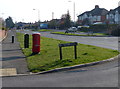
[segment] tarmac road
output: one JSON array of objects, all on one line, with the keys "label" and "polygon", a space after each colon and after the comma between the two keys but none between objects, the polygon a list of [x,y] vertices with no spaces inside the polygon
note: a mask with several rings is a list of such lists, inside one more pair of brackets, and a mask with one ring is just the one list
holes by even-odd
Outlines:
[{"label": "tarmac road", "polygon": [[60,72],[52,73],[37,75],[26,76],[10,77],[6,77],[2,78],[2,86],[5,87],[117,87],[118,85],[118,60],[116,59],[115,61],[104,63],[102,64],[89,67],[87,67],[65,71]]},{"label": "tarmac road", "polygon": [[[77,36],[68,36],[64,35],[50,34],[50,32],[39,32],[41,33],[41,37],[42,36],[50,38],[53,38],[66,41],[75,42],[81,43],[84,44],[92,45],[101,47],[106,48],[117,50],[119,50],[118,41],[120,41],[120,38],[116,37],[91,37]],[[30,31],[20,31],[18,32],[31,34],[34,32]]]}]

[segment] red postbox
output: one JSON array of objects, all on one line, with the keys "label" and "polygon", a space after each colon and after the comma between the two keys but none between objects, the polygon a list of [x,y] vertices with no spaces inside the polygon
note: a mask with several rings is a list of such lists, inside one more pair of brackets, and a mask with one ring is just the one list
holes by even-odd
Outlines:
[{"label": "red postbox", "polygon": [[38,54],[40,51],[40,33],[34,33],[33,35],[32,33],[33,41],[32,50],[33,54]]}]

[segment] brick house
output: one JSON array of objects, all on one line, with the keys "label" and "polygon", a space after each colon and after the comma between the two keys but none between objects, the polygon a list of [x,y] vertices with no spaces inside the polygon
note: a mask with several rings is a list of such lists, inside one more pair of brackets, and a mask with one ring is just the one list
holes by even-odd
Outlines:
[{"label": "brick house", "polygon": [[78,16],[78,23],[81,24],[82,24],[85,19],[89,20],[89,23],[92,24],[98,22],[102,22],[103,24],[106,20],[106,16],[108,12],[109,11],[103,8],[99,8],[99,7],[97,4],[94,9],[90,11],[87,11],[83,13]]}]

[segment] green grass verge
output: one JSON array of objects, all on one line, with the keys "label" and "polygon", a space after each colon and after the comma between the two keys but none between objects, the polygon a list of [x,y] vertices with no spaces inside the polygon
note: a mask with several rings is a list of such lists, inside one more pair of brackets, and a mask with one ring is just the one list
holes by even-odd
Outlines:
[{"label": "green grass verge", "polygon": [[[59,32],[52,32],[50,33],[55,34],[65,35],[78,36],[106,36],[106,34],[102,33],[98,33],[88,34],[90,35],[86,34],[79,34],[71,33]],[[78,31],[78,33],[79,33],[79,32]]]},{"label": "green grass verge", "polygon": [[40,29],[38,30],[32,29],[32,31],[36,31],[43,32],[49,32],[53,30],[45,29]]},{"label": "green grass verge", "polygon": [[44,32],[51,31],[53,30],[45,29],[41,29],[37,31]]},{"label": "green grass verge", "polygon": [[[22,50],[25,55],[27,59],[28,67],[31,72],[37,72],[49,70],[62,67],[71,66],[79,64],[81,64],[93,62],[107,59],[115,56],[118,55],[119,52],[117,50],[113,50],[99,47],[89,45],[79,44],[78,43],[77,50],[77,55],[78,53],[77,59],[74,59],[74,50],[72,46],[70,47],[64,47],[63,50],[63,60],[60,60],[59,57],[59,49],[58,44],[61,43],[67,43],[69,42],[53,39],[51,38],[41,37],[41,50],[40,54],[30,56],[32,53],[32,37],[30,34],[30,45],[29,43],[30,47],[29,48],[23,49]],[[24,34],[18,33],[17,32],[17,36],[18,40],[20,43],[21,48],[24,48],[24,41],[23,37],[24,39]]]},{"label": "green grass verge", "polygon": [[109,34],[101,33],[94,33],[94,35],[99,36],[107,36]]}]

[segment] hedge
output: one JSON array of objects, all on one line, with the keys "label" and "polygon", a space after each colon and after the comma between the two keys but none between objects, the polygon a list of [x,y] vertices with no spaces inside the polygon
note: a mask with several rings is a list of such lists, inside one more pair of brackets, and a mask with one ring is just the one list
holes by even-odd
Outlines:
[{"label": "hedge", "polygon": [[117,28],[111,32],[111,35],[116,36],[120,36],[120,25],[118,26],[117,27]]},{"label": "hedge", "polygon": [[112,28],[112,30],[116,29],[117,25],[118,24],[107,24],[109,25],[105,24],[98,24],[96,25],[91,25],[89,28],[83,27],[78,30],[80,31],[86,32],[91,31],[95,33],[98,32],[106,32],[110,29]]}]

